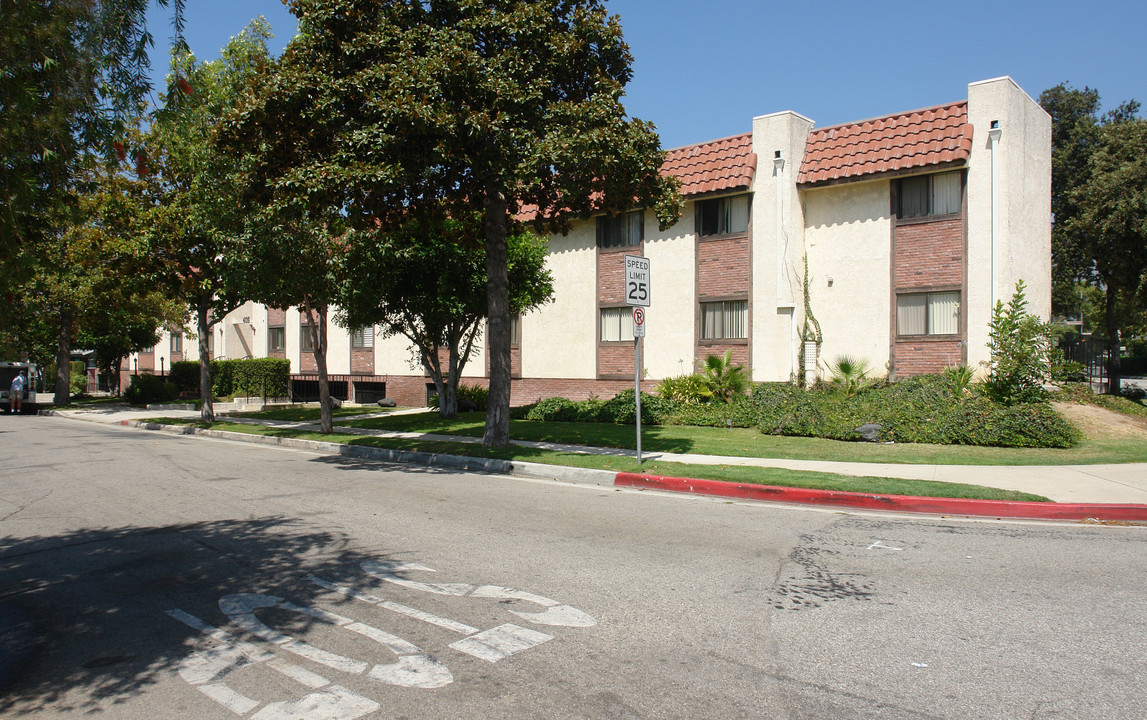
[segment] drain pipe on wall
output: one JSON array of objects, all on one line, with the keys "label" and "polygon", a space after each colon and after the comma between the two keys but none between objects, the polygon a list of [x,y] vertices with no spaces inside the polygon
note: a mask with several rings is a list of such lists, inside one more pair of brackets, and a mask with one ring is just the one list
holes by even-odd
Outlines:
[{"label": "drain pipe on wall", "polygon": [[998,277],[999,269],[998,246],[998,177],[997,150],[1002,131],[998,120],[993,120],[990,125],[989,136],[989,142],[991,150],[991,307],[994,311],[998,299]]}]

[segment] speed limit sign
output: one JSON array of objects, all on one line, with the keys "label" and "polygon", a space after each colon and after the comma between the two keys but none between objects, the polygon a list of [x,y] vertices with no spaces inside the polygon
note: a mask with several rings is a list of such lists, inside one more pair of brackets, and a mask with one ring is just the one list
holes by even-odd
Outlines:
[{"label": "speed limit sign", "polygon": [[645,313],[643,308],[639,307],[635,307],[633,313],[633,335],[635,338],[646,337],[645,320]]}]

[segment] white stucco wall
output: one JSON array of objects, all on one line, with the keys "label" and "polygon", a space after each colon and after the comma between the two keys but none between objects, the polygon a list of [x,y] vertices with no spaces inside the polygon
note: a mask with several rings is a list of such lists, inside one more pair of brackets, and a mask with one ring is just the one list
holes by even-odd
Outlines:
[{"label": "white stucco wall", "polygon": [[813,313],[821,325],[823,336],[821,367],[842,354],[867,360],[874,375],[884,375],[889,358],[891,285],[890,266],[891,223],[889,193],[889,181],[885,180],[850,183],[804,191],[805,239],[809,261],[809,291]]},{"label": "white stucco wall", "polygon": [[653,381],[693,372],[695,351],[696,277],[696,242],[693,230],[695,203],[688,202],[681,220],[665,231],[659,231],[657,218],[652,212],[646,213],[644,254],[650,261],[651,306],[646,309],[647,335],[644,342],[643,365],[649,380]]},{"label": "white stucco wall", "polygon": [[593,221],[577,223],[568,235],[550,237],[546,266],[554,278],[554,301],[523,317],[521,328],[521,364],[523,377],[592,379],[596,377],[597,317],[597,293],[596,226]]},{"label": "white stucco wall", "polygon": [[[799,342],[795,333],[802,316],[803,298],[801,283],[804,248],[804,212],[795,183],[803,157],[808,135],[813,126],[813,121],[790,110],[753,118],[753,150],[757,157],[757,167],[751,189],[753,193],[752,226],[752,376],[754,381],[788,381],[797,370]],[[783,163],[778,174],[776,161],[778,150]],[[780,219],[778,231],[778,188],[780,192]]]},{"label": "white stucco wall", "polygon": [[968,103],[969,121],[973,126],[973,147],[968,170],[968,297],[965,305],[968,313],[968,364],[975,366],[988,359],[987,344],[992,301],[992,152],[989,141],[992,121],[999,121],[1000,137],[996,152],[996,248],[997,276],[996,299],[1008,302],[1018,279],[1025,280],[1029,311],[1046,319],[1050,317],[1051,293],[1051,204],[1051,120],[1049,115],[1010,78],[1005,77],[969,84]]}]

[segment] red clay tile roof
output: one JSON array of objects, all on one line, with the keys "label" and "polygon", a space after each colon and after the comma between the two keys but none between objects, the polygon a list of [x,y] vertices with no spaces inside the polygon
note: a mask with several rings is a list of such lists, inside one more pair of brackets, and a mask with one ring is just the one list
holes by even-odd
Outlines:
[{"label": "red clay tile roof", "polygon": [[813,130],[809,136],[797,184],[815,184],[839,181],[880,173],[966,160],[972,148],[972,127],[967,120],[967,101],[953,103],[869,120]]},{"label": "red clay tile roof", "polygon": [[756,156],[752,151],[752,132],[730,137],[669,150],[660,172],[678,177],[682,183],[682,194],[688,196],[719,191],[748,188],[755,172]]}]

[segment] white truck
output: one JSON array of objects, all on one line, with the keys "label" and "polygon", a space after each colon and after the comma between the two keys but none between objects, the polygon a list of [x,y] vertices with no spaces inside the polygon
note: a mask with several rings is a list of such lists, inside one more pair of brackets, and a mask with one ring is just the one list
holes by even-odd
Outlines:
[{"label": "white truck", "polygon": [[37,395],[35,389],[39,380],[39,369],[36,364],[28,362],[14,362],[0,361],[0,407],[6,412],[9,405],[9,394],[12,381],[18,373],[22,371],[25,377],[25,387],[22,402],[22,411],[26,413],[35,413],[37,408]]}]

